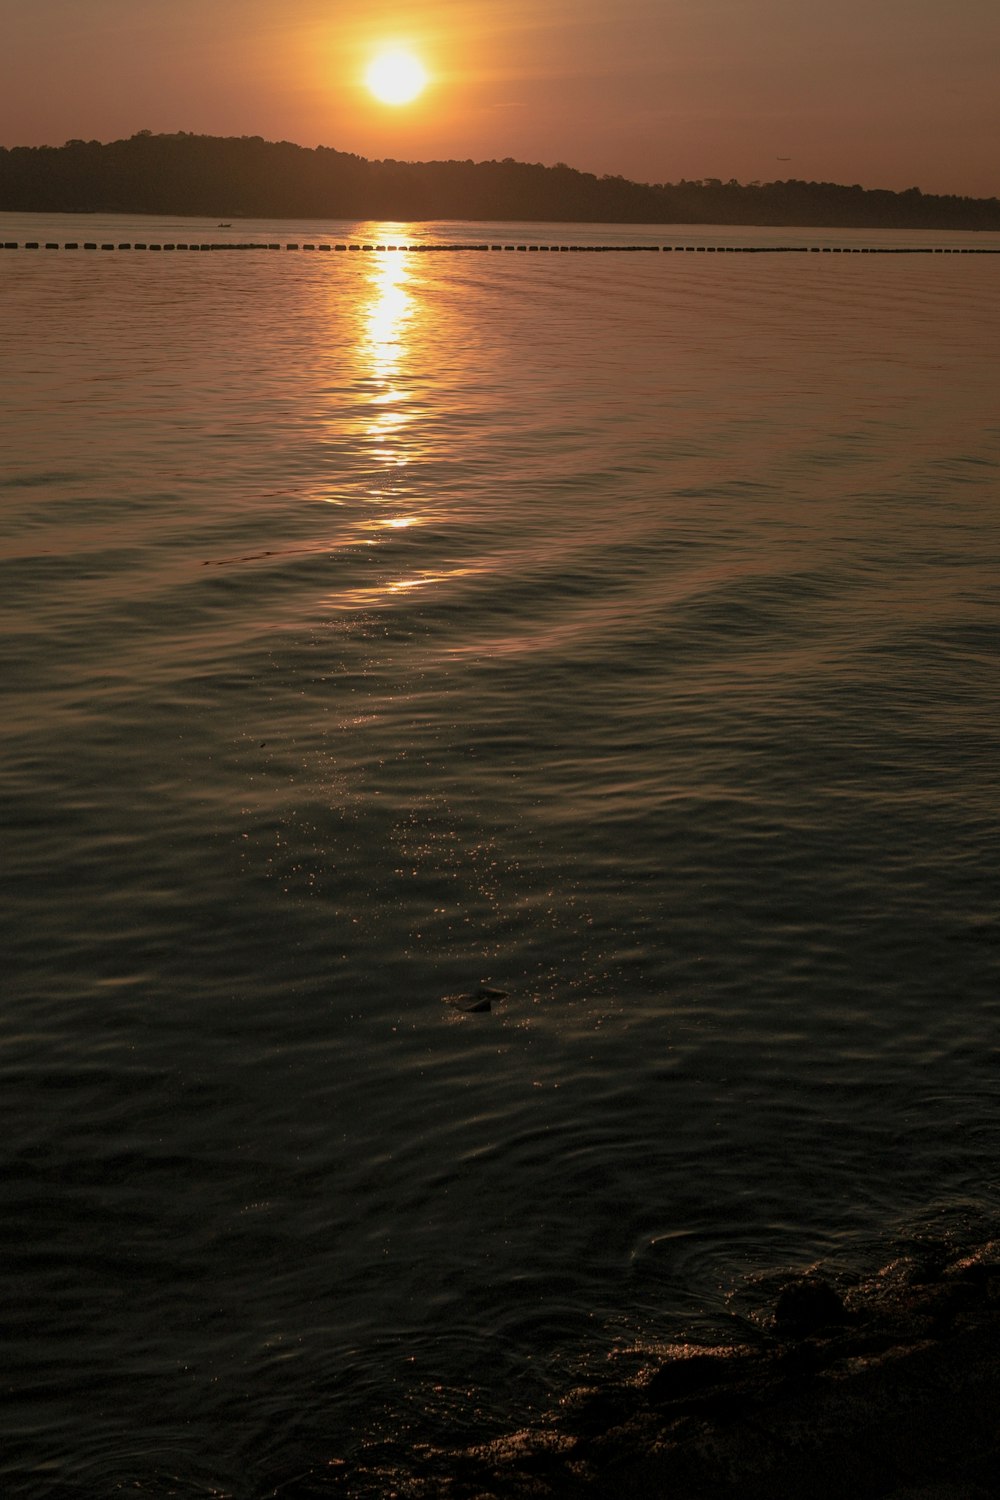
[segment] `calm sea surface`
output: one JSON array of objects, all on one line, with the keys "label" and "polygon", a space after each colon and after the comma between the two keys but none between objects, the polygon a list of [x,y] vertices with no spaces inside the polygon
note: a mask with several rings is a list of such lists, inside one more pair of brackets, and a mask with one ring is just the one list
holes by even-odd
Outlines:
[{"label": "calm sea surface", "polygon": [[[821,1259],[846,1276],[922,1225],[962,1232],[1000,1212],[997,1021],[1000,1010],[1000,257],[76,254],[16,251],[0,259],[0,785],[2,789],[0,1079],[7,1496],[268,1496],[321,1471],[348,1494],[386,1494],[416,1445],[523,1423],[583,1372],[680,1334],[711,1336],[771,1278]],[[277,224],[232,227],[233,238],[667,243],[996,244],[987,238],[774,231]],[[218,239],[214,225],[6,216],[0,239]],[[463,1014],[441,999],[484,982],[509,992],[489,1013]]]}]

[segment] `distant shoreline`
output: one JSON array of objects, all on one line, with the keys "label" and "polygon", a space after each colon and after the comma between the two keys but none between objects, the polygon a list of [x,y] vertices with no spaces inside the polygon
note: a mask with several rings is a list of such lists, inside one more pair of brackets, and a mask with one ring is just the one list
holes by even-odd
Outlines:
[{"label": "distant shoreline", "polygon": [[247,136],[225,138],[184,133],[157,136],[147,131],[108,144],[73,139],[60,147],[0,147],[0,211],[27,213],[120,213],[212,218],[382,220],[416,223],[439,221],[719,226],[960,231],[1000,231],[1000,199],[925,194],[915,187],[899,192],[793,179],[765,183],[712,179],[653,184],[636,183],[619,176],[595,176],[560,163],[551,167],[512,160],[407,162],[367,159],[325,147],[309,148]]}]

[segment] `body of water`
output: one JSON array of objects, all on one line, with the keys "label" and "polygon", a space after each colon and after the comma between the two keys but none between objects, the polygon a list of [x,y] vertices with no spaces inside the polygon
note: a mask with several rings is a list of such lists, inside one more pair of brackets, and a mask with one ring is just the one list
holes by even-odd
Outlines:
[{"label": "body of water", "polygon": [[[1000,263],[992,257],[351,255],[6,255],[0,263],[0,786],[2,790],[0,1079],[7,1431],[0,1476],[8,1496],[273,1496],[308,1476],[348,1495],[386,1494],[417,1445],[520,1423],[621,1351],[718,1330],[767,1280],[822,1259],[846,1276],[908,1233],[962,1233],[998,1210],[1000,682]],[[621,226],[265,225],[231,227],[234,239],[688,244],[993,245],[997,237]],[[188,222],[1,216],[2,240],[215,240],[223,231]],[[484,982],[507,993],[479,1014],[443,1002]]]}]

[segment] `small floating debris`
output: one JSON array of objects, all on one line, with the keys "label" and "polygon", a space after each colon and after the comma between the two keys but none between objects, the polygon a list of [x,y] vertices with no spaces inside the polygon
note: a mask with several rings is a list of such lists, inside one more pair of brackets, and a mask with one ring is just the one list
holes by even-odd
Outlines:
[{"label": "small floating debris", "polygon": [[442,996],[442,1002],[463,1013],[474,1014],[490,1012],[495,1001],[507,998],[508,992],[501,989],[481,984],[471,991]]}]

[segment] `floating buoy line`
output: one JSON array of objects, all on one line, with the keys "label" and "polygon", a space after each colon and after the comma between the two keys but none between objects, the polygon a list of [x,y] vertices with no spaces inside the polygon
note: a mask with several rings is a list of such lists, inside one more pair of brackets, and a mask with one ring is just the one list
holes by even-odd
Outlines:
[{"label": "floating buoy line", "polygon": [[494,243],[418,243],[396,244],[383,243],[215,242],[29,242],[2,242],[2,250],[48,251],[159,252],[218,252],[263,251],[356,253],[510,252],[519,253],[661,253],[907,255],[920,254],[971,255],[1000,255],[1000,247],[938,246],[732,245],[638,245]]}]

